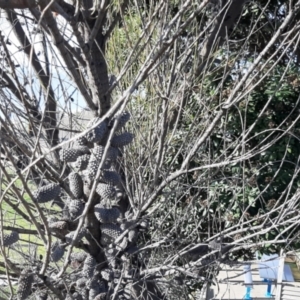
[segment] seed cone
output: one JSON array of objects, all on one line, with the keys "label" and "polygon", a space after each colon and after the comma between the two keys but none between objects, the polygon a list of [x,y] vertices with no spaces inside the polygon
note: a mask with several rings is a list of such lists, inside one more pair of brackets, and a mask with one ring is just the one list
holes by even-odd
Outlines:
[{"label": "seed cone", "polygon": [[117,148],[113,147],[109,147],[107,155],[107,159],[108,159],[113,162],[115,162],[116,161],[119,154],[119,150]]},{"label": "seed cone", "polygon": [[65,235],[67,233],[68,227],[68,223],[65,221],[55,221],[57,222],[49,223],[49,228],[51,232],[61,233],[61,234]]},{"label": "seed cone", "polygon": [[118,173],[114,171],[112,171],[104,170],[102,173],[101,180],[107,184],[116,186],[117,185],[121,182],[121,179]]},{"label": "seed cone", "polygon": [[75,147],[72,149],[76,149],[75,150],[80,152],[81,153],[80,155],[90,154],[90,152],[89,148],[85,145],[79,145]]},{"label": "seed cone", "polygon": [[[75,235],[75,231],[72,231],[66,235],[65,238],[67,243],[71,244],[72,241]],[[79,232],[76,239],[76,242],[80,241],[86,234],[86,229],[84,228],[82,228]]]},{"label": "seed cone", "polygon": [[56,262],[60,260],[63,256],[65,251],[64,247],[63,247],[57,242],[55,243],[54,244],[51,249],[51,257],[53,262]]},{"label": "seed cone", "polygon": [[52,200],[59,196],[61,189],[59,185],[55,183],[51,183],[40,188],[36,191],[33,193],[34,199],[36,202],[40,203],[44,203]]},{"label": "seed cone", "polygon": [[5,247],[11,246],[12,244],[16,243],[19,239],[19,233],[15,231],[11,231],[10,233],[4,233],[3,236],[3,242],[1,242],[2,246]]},{"label": "seed cone", "polygon": [[62,211],[62,214],[61,221],[64,221],[68,223],[73,221],[72,217],[69,211],[69,207],[66,205],[68,204],[66,204]]},{"label": "seed cone", "polygon": [[71,260],[75,260],[81,262],[83,262],[86,258],[89,255],[85,252],[74,252],[76,253],[72,253],[70,257]]},{"label": "seed cone", "polygon": [[84,209],[85,205],[85,204],[82,200],[78,200],[74,199],[76,200],[69,200],[68,205],[69,212],[73,220],[79,217],[82,213]]},{"label": "seed cone", "polygon": [[114,136],[111,141],[111,145],[114,147],[120,147],[125,146],[131,143],[134,137],[133,133],[125,132]]},{"label": "seed cone", "polygon": [[79,145],[83,146],[87,144],[87,139],[83,136],[80,137],[76,139],[78,140],[76,140]]},{"label": "seed cone", "polygon": [[117,238],[121,235],[122,231],[119,225],[108,223],[110,224],[102,224],[100,225],[101,235],[101,244],[104,246],[106,246],[112,243]]},{"label": "seed cone", "polygon": [[[101,141],[107,131],[107,122],[103,121],[105,122],[100,123],[96,128],[92,129],[86,134],[85,138],[86,138],[88,142],[94,143],[99,142]],[[97,118],[93,120],[91,126],[97,122],[98,120],[98,118]]]},{"label": "seed cone", "polygon": [[89,160],[91,155],[87,154],[83,154],[85,155],[80,156],[77,158],[75,164],[74,162],[74,167],[79,170],[85,170],[87,168]]},{"label": "seed cone", "polygon": [[69,174],[69,187],[72,194],[75,199],[81,198],[83,194],[83,182],[81,176],[77,173],[73,172]]},{"label": "seed cone", "polygon": [[113,200],[116,196],[116,192],[115,188],[111,185],[106,184],[102,183],[99,183],[97,186],[96,191],[99,196],[100,196],[104,199],[108,199]]},{"label": "seed cone", "polygon": [[97,173],[99,165],[99,161],[92,157],[91,157],[88,164],[87,169],[87,173],[86,171],[87,176],[90,181],[93,181]]},{"label": "seed cone", "polygon": [[102,204],[97,204],[99,205],[95,205],[94,210],[95,215],[98,220],[102,223],[115,223],[120,216],[121,215],[120,211],[117,207],[109,208],[104,207]]},{"label": "seed cone", "polygon": [[129,112],[125,111],[116,114],[112,120],[111,120],[110,124],[112,127],[114,123],[114,121],[115,123],[118,118],[119,120],[116,130],[117,131],[121,130],[126,124],[130,119],[131,116]]},{"label": "seed cone", "polygon": [[[109,147],[107,151],[106,160],[109,160],[113,162],[116,161],[117,157],[118,157],[119,151],[117,148],[113,147]],[[99,164],[102,158],[104,153],[105,147],[96,145],[98,146],[96,146],[94,147],[92,153],[93,157],[98,160]]]},{"label": "seed cone", "polygon": [[82,271],[82,275],[86,278],[92,279],[91,278],[93,277],[95,268],[96,266],[96,260],[90,255],[88,255],[84,261],[84,263]]},{"label": "seed cone", "polygon": [[87,278],[81,278],[83,277],[79,278],[76,282],[76,287],[80,288],[84,288],[85,287],[87,282]]},{"label": "seed cone", "polygon": [[75,148],[63,149],[60,150],[59,154],[61,161],[68,162],[75,162],[79,156],[86,154],[89,154],[89,150],[88,147],[84,146],[79,146]]},{"label": "seed cone", "polygon": [[102,146],[98,146],[98,145],[94,147],[92,151],[92,154],[96,160],[100,161],[99,162],[99,164],[101,160],[103,155],[104,151],[105,148]]},{"label": "seed cone", "polygon": [[32,284],[34,280],[34,274],[30,271],[32,270],[24,269],[21,273],[21,274],[18,281],[17,294],[17,299],[20,300],[25,300],[31,294],[31,290]]}]

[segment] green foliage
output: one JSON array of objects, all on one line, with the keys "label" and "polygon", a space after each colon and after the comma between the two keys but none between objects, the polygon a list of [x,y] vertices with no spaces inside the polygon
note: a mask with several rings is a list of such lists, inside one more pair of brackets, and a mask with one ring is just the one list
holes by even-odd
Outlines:
[{"label": "green foliage", "polygon": [[[256,229],[265,221],[260,216],[270,213],[273,218],[279,215],[278,207],[284,202],[286,197],[292,197],[299,186],[298,161],[300,150],[299,129],[299,70],[294,64],[284,67],[270,62],[259,75],[255,74],[257,84],[249,87],[249,93],[222,118],[222,123],[213,130],[208,139],[200,148],[189,164],[190,168],[203,168],[203,170],[185,174],[171,189],[166,189],[161,199],[161,208],[155,218],[160,219],[159,227],[156,231],[157,240],[167,235],[175,239],[182,239],[187,244],[193,242],[203,242],[212,235],[233,227],[242,222],[248,222],[249,229],[244,231],[241,235],[233,233],[228,235],[233,239],[239,239],[256,233]],[[235,65],[222,83],[219,79],[228,65],[216,66],[215,72],[206,77],[201,86],[201,97],[195,93],[187,100],[188,104],[170,144],[164,162],[166,168],[171,171],[179,168],[189,149],[182,146],[191,144],[196,135],[200,135],[212,116],[207,115],[199,103],[199,98],[204,99],[207,111],[214,112],[218,106],[220,100],[234,89],[236,74]],[[260,245],[256,248],[262,253],[279,252],[280,245],[265,242],[280,238],[290,238],[289,248],[298,249],[299,241],[297,230],[285,231],[289,224],[262,233],[249,240]],[[245,252],[235,254],[248,260],[251,254]],[[244,155],[249,155],[248,159],[241,159]],[[246,65],[251,66],[250,60]],[[229,162],[223,165],[224,160]]]}]

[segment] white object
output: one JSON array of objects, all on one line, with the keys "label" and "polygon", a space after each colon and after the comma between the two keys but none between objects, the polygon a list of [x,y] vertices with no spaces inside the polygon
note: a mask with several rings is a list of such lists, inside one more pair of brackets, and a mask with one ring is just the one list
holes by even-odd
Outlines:
[{"label": "white object", "polygon": [[[272,255],[263,255],[263,256],[260,263],[259,264],[259,274],[262,279],[264,279],[277,280],[278,276],[278,272],[279,266],[280,257],[276,254]],[[282,281],[294,282],[294,278],[291,269],[289,265],[284,265]]]},{"label": "white object", "polygon": [[245,266],[244,264],[244,279],[245,285],[246,287],[250,287],[252,288],[253,283],[251,271],[251,266],[250,264],[246,264]]}]

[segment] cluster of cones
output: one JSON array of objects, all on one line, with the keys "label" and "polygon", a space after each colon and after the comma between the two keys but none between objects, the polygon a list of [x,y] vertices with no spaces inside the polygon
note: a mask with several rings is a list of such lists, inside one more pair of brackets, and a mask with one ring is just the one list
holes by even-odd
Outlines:
[{"label": "cluster of cones", "polygon": [[[63,199],[65,204],[60,218],[52,218],[48,220],[48,226],[53,236],[57,238],[53,243],[51,249],[51,261],[57,263],[64,257],[66,248],[73,242],[76,246],[70,258],[70,265],[77,270],[73,278],[72,290],[65,291],[66,299],[105,299],[114,282],[120,278],[124,266],[128,266],[122,285],[118,290],[122,291],[117,299],[129,299],[131,291],[126,298],[126,291],[131,278],[130,263],[125,253],[136,242],[138,230],[148,226],[144,221],[139,224],[120,208],[119,203],[120,198],[124,192],[122,186],[122,178],[118,171],[118,159],[122,152],[122,148],[131,143],[134,137],[131,133],[124,131],[124,127],[130,118],[128,111],[116,115],[110,120],[106,120],[100,123],[98,118],[93,119],[87,127],[91,129],[84,135],[77,139],[74,147],[60,150],[60,159],[71,169],[67,179],[67,189],[56,183],[49,183],[37,189],[33,194],[33,201],[42,204],[59,198]],[[84,225],[75,238],[75,232],[88,200],[95,180],[97,181],[95,193],[91,200],[93,213],[99,223],[101,235],[99,242],[106,258],[106,262],[100,262],[88,252],[82,251],[78,252],[78,248],[84,249],[84,237],[88,238],[91,233]],[[38,280],[31,269],[26,268],[22,272],[19,280],[17,294],[20,300],[26,299],[32,292],[32,287]],[[19,234],[14,231],[3,234],[2,246],[7,247],[12,245],[19,240]],[[47,293],[35,292],[39,299],[47,299]],[[111,138],[111,130],[115,131]]]}]

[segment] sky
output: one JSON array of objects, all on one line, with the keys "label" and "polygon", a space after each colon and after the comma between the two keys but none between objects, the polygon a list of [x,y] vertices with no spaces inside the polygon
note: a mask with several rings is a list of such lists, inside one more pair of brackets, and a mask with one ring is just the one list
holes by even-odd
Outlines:
[{"label": "sky", "polygon": [[[71,78],[63,66],[62,60],[59,53],[55,47],[50,47],[47,52],[50,64],[49,64],[52,86],[57,97],[57,100],[61,110],[70,110],[73,112],[77,112],[86,106],[82,96],[81,96]],[[35,94],[37,98],[42,98],[39,96],[41,88],[34,71],[16,36],[10,23],[7,19],[5,12],[1,9],[0,14],[1,33],[2,32],[12,59],[16,66],[16,71],[19,76],[18,77],[22,85],[25,86],[29,94]],[[24,17],[22,17],[23,12],[19,10],[19,19],[24,30],[33,43],[35,52],[38,56],[45,71],[45,57],[44,49],[42,45],[42,36],[38,30],[38,26],[30,20],[25,21]],[[1,46],[0,67],[6,71],[10,71],[7,65],[3,52],[3,48]],[[67,35],[70,32],[63,21],[62,17],[57,17],[58,24],[63,28]],[[68,41],[72,46],[76,46],[70,33],[70,37]],[[44,104],[42,100],[41,104],[41,108],[43,108]],[[48,35],[46,39],[51,39]]]}]

